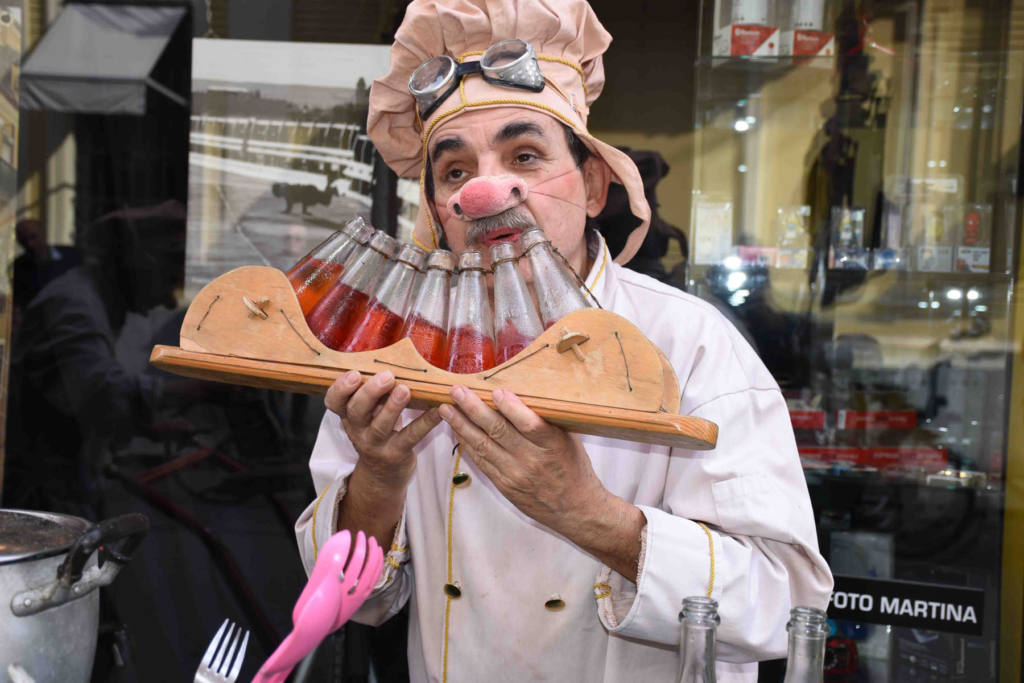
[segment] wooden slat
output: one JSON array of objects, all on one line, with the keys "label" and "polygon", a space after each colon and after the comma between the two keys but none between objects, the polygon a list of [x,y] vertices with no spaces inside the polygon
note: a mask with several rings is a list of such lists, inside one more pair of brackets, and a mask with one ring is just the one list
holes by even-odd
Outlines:
[{"label": "wooden slat", "polygon": [[[570,431],[694,450],[714,449],[718,431],[715,423],[696,417],[659,412],[649,412],[600,406],[552,399],[522,397],[523,402],[545,419]],[[343,370],[337,369],[211,354],[162,345],[154,348],[150,361],[154,366],[177,374],[208,380],[301,393],[323,394]],[[444,403],[452,403],[448,393],[450,385],[403,378],[411,393],[410,407],[423,409]],[[494,406],[490,391],[471,389],[489,405]],[[367,379],[371,373],[361,372]]]}]

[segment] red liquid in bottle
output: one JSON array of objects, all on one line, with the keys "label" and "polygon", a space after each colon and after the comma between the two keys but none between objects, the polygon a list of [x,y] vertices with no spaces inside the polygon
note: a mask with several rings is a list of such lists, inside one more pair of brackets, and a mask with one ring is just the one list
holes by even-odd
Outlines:
[{"label": "red liquid in bottle", "polygon": [[403,322],[402,318],[380,303],[375,300],[352,328],[344,347],[344,351],[349,352],[367,351],[382,348],[391,344],[397,339]]},{"label": "red liquid in bottle", "polygon": [[306,317],[310,330],[328,347],[335,350],[341,350],[353,321],[357,319],[367,304],[368,295],[343,283],[337,283],[313,308]]},{"label": "red liquid in bottle", "polygon": [[334,262],[312,257],[307,257],[294,266],[286,274],[297,296],[304,315],[309,313],[331,285],[335,283],[342,274],[343,266]]},{"label": "red liquid in bottle", "polygon": [[497,352],[496,357],[496,364],[500,365],[514,356],[520,351],[527,347],[533,340],[532,338],[524,335],[512,325],[508,324],[498,331],[496,337]]},{"label": "red liquid in bottle", "polygon": [[448,371],[463,374],[475,373],[489,369],[494,366],[494,350],[492,340],[480,334],[477,330],[467,327],[458,327],[453,331],[449,340],[448,353]]},{"label": "red liquid in bottle", "polygon": [[418,352],[432,365],[442,368],[446,367],[446,347],[447,339],[445,331],[417,315],[413,315],[407,322],[403,335],[410,338]]}]

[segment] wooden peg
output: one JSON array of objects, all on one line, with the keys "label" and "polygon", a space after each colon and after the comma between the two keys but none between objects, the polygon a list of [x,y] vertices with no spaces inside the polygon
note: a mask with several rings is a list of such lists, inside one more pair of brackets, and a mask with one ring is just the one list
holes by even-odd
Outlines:
[{"label": "wooden peg", "polygon": [[254,302],[247,297],[243,296],[242,301],[249,311],[249,317],[259,317],[265,320],[269,318],[268,314],[263,309],[271,300],[267,297],[263,297]]},{"label": "wooden peg", "polygon": [[559,353],[564,353],[571,349],[578,361],[584,361],[584,353],[579,349],[579,345],[589,340],[589,336],[585,334],[576,332],[570,332],[563,328],[563,335],[557,343],[556,348]]}]

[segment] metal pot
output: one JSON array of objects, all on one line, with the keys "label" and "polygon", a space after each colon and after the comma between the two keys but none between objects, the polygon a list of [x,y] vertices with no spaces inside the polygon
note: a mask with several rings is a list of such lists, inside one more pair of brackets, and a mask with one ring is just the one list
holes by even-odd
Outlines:
[{"label": "metal pot", "polygon": [[52,681],[72,683],[89,681],[97,640],[99,612],[99,587],[111,583],[141,541],[149,526],[147,518],[137,513],[120,516],[95,525],[81,518],[63,514],[18,510],[0,510],[0,672],[0,680],[33,680],[37,683]]}]

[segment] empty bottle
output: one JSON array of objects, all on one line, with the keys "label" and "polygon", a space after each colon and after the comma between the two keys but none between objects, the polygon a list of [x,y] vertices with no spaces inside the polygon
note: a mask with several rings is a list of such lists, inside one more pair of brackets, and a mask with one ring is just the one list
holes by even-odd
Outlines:
[{"label": "empty bottle", "polygon": [[527,258],[531,268],[534,289],[540,309],[541,321],[545,330],[566,314],[579,309],[589,307],[589,303],[580,290],[575,277],[568,267],[555,252],[540,227],[527,230],[519,237],[523,256]]},{"label": "empty bottle", "polygon": [[410,243],[401,246],[394,264],[389,269],[386,276],[377,289],[371,301],[360,317],[351,327],[342,349],[347,352],[365,351],[382,348],[391,344],[399,339],[409,299],[416,276],[425,263],[426,251]]},{"label": "empty bottle", "polygon": [[678,681],[682,683],[712,683],[716,682],[715,665],[715,640],[717,627],[720,622],[717,612],[717,601],[706,597],[688,597],[683,600],[682,609],[679,615],[680,627],[680,665]]},{"label": "empty bottle", "polygon": [[483,263],[483,255],[478,251],[466,251],[461,254],[459,261],[460,272],[454,301],[448,338],[448,359],[447,368],[450,372],[466,374],[484,371],[494,366],[494,349],[491,308],[486,285],[486,273]]},{"label": "empty bottle", "polygon": [[370,298],[376,279],[392,252],[395,241],[384,233],[376,232],[371,238],[367,249],[345,268],[343,275],[310,311],[306,317],[309,328],[318,339],[331,349],[341,350],[353,322],[359,318]]},{"label": "empty bottle", "polygon": [[823,682],[825,648],[828,631],[825,612],[815,608],[798,606],[791,609],[789,621],[786,626],[788,634],[788,653],[784,683],[819,683]]},{"label": "empty bottle", "polygon": [[317,303],[331,285],[335,283],[343,272],[346,262],[359,246],[367,244],[373,232],[365,223],[362,218],[357,217],[346,224],[341,231],[336,232],[316,247],[285,273],[296,293],[301,308],[304,315]]},{"label": "empty bottle", "polygon": [[455,263],[454,255],[448,250],[433,250],[426,259],[426,270],[413,297],[413,301],[400,337],[409,337],[420,355],[434,366],[443,368],[447,367],[447,327],[451,276]]},{"label": "empty bottle", "polygon": [[518,268],[516,245],[512,242],[500,242],[490,247],[490,255],[494,276],[493,282],[494,298],[495,362],[499,365],[514,356],[543,332],[544,328],[521,273]]}]

